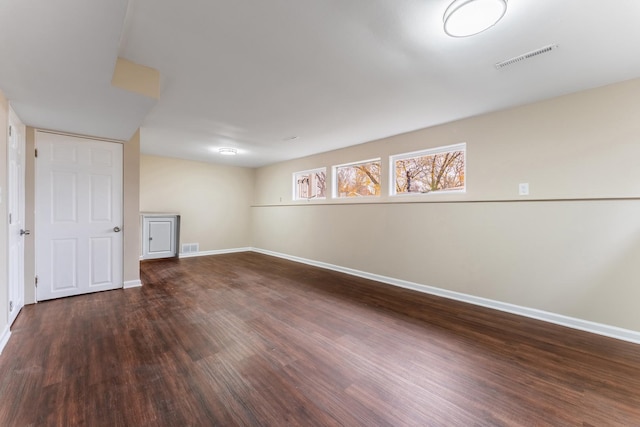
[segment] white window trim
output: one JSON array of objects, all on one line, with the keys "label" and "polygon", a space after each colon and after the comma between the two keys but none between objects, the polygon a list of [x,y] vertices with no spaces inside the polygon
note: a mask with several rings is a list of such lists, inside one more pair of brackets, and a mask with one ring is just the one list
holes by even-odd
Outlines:
[{"label": "white window trim", "polygon": [[[326,199],[326,194],[327,190],[326,185],[327,167],[318,168],[307,170],[300,171],[292,173],[292,200],[296,201],[323,200]],[[297,181],[296,176],[302,174],[308,174],[310,175],[319,172],[325,172],[325,197],[321,197],[299,198],[297,196]]]},{"label": "white window trim", "polygon": [[[389,156],[389,195],[392,197],[404,197],[427,196],[460,193],[466,193],[466,174],[467,162],[466,156],[467,152],[466,143],[461,143],[421,150],[393,155]],[[426,193],[413,192],[401,193],[396,193],[395,161],[444,153],[463,150],[465,158],[464,168],[465,180],[464,188],[452,190],[444,190]]]},{"label": "white window trim", "polygon": [[[363,164],[375,162],[379,162],[382,169],[382,162],[381,157],[352,162],[336,165],[332,166],[332,198],[337,199],[354,199],[352,198],[339,196],[337,193],[338,181],[337,176],[337,172],[338,168]],[[379,196],[371,195],[373,196],[361,196],[356,199],[369,198],[378,198]],[[382,170],[381,171],[381,179],[382,177]]]}]

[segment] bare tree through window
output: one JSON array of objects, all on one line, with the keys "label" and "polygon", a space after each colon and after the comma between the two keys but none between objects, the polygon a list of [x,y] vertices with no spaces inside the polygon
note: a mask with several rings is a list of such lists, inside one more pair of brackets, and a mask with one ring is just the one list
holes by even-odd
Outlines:
[{"label": "bare tree through window", "polygon": [[377,160],[338,166],[335,167],[336,197],[349,197],[376,196],[380,196],[380,185],[381,163],[378,158]]},{"label": "bare tree through window", "polygon": [[465,161],[466,147],[463,143],[455,146],[438,148],[415,153],[403,154],[392,157],[392,167],[395,172],[394,194],[421,193],[428,193],[442,191],[465,190]]}]

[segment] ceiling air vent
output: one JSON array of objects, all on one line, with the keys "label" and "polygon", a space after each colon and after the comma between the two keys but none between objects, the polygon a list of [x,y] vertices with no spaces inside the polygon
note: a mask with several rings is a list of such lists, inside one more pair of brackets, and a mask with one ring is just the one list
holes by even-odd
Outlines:
[{"label": "ceiling air vent", "polygon": [[558,44],[552,44],[554,45],[549,45],[526,53],[509,59],[507,60],[496,63],[495,66],[498,69],[500,69],[514,64],[549,52],[553,50],[558,48]]}]

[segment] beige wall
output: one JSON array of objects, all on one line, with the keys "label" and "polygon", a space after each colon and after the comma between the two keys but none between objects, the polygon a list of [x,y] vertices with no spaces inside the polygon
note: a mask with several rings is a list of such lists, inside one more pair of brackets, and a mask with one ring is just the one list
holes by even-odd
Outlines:
[{"label": "beige wall", "polygon": [[123,181],[124,185],[123,200],[123,230],[124,248],[123,279],[126,285],[128,281],[131,284],[140,280],[139,264],[140,244],[140,237],[141,231],[139,217],[140,195],[140,130],[138,130],[128,142],[124,143],[123,152]]},{"label": "beige wall", "polygon": [[156,70],[152,68],[131,62],[123,58],[117,58],[111,84],[117,87],[155,99],[160,99],[160,73]]},{"label": "beige wall", "polygon": [[[640,108],[640,79],[638,79],[517,108],[467,119],[293,161],[260,168],[256,174],[256,204],[278,204],[291,202],[291,172],[378,157],[382,157],[383,176],[381,201],[490,200],[518,199],[518,183],[526,182],[530,184],[531,198],[637,197],[640,193],[640,171],[635,160],[640,156],[638,112]],[[461,143],[467,142],[467,194],[431,195],[396,198],[388,196],[388,156],[428,148]]]},{"label": "beige wall", "polygon": [[8,282],[7,247],[8,235],[7,200],[7,168],[8,162],[7,155],[8,133],[9,105],[7,100],[2,92],[0,92],[0,192],[0,285],[0,337],[7,326],[8,322]]},{"label": "beige wall", "polygon": [[144,212],[173,212],[181,214],[181,224],[180,237],[181,243],[199,243],[200,251],[222,250],[247,247],[251,245],[250,210],[253,193],[254,173],[252,169],[224,166],[170,158],[142,155],[140,165],[140,210]]},{"label": "beige wall", "polygon": [[[640,331],[640,285],[640,170],[637,166],[640,150],[640,79],[481,116],[344,149],[261,168],[256,173],[256,206],[252,209],[254,247],[531,308],[628,329]],[[463,194],[388,197],[388,155],[461,142],[467,142],[467,192]],[[291,202],[292,172],[377,157],[383,157],[383,196],[377,202],[343,204],[329,199],[323,202]],[[518,197],[517,190],[520,182],[530,183],[530,197]],[[523,201],[537,199],[579,199],[604,198],[609,200],[557,200]],[[435,201],[454,201],[459,203],[428,203]]]}]

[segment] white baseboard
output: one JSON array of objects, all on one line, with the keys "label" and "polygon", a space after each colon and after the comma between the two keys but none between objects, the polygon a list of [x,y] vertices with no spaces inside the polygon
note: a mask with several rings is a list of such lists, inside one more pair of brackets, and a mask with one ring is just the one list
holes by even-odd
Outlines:
[{"label": "white baseboard", "polygon": [[640,332],[566,316],[541,310],[516,305],[457,292],[407,281],[361,271],[344,267],[257,248],[252,248],[254,252],[260,253],[343,273],[425,293],[506,312],[555,324],[617,339],[634,343],[640,344]]},{"label": "white baseboard", "polygon": [[1,354],[8,342],[11,335],[10,329],[8,325],[7,325],[0,336],[0,354]]},{"label": "white baseboard", "polygon": [[237,248],[217,250],[203,251],[198,252],[194,253],[180,253],[178,258],[186,258],[203,256],[216,255],[233,253],[246,252],[252,251],[254,249],[249,247],[243,248]]},{"label": "white baseboard", "polygon": [[133,280],[131,281],[125,281],[123,285],[123,288],[126,289],[134,288],[143,286],[141,280]]}]

